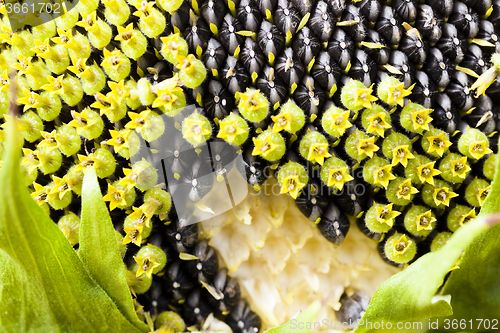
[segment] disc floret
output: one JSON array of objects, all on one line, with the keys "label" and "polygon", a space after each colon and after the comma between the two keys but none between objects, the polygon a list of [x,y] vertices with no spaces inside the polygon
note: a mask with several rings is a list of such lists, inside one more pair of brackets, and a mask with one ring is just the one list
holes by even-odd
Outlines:
[{"label": "disc floret", "polygon": [[342,89],[341,94],[341,100],[343,105],[348,109],[355,112],[365,108],[372,109],[372,102],[378,101],[378,98],[372,95],[373,90],[372,86],[368,88],[366,87],[359,81],[351,79]]},{"label": "disc floret", "polygon": [[289,161],[279,170],[277,177],[279,183],[281,187],[281,193],[288,193],[292,198],[296,199],[300,195],[301,191],[306,185],[308,181],[308,176],[304,166],[298,163]]}]

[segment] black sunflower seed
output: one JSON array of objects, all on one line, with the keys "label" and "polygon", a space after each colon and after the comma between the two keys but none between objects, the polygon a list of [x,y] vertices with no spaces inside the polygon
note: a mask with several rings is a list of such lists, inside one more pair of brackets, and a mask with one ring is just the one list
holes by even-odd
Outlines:
[{"label": "black sunflower seed", "polygon": [[220,29],[223,20],[227,10],[223,0],[210,0],[202,3],[200,8],[201,15],[205,20],[208,24],[213,24]]},{"label": "black sunflower seed", "polygon": [[286,85],[279,76],[276,76],[274,68],[272,68],[266,65],[263,70],[257,81],[257,88],[266,96],[272,106],[278,103],[282,103],[287,95],[287,90]]},{"label": "black sunflower seed", "polygon": [[257,31],[262,21],[262,16],[259,10],[257,5],[254,0],[241,0],[238,9],[237,13],[237,17],[239,21],[243,26],[245,30],[250,31]]},{"label": "black sunflower seed", "polygon": [[334,14],[330,12],[327,5],[324,1],[320,0],[317,4],[315,9],[309,21],[309,26],[313,32],[318,38],[320,42],[325,42],[329,40],[335,28],[335,18]]},{"label": "black sunflower seed", "polygon": [[362,82],[365,86],[369,87],[373,82],[374,84],[377,74],[377,67],[375,61],[369,56],[367,52],[359,49],[355,50],[351,68],[348,74],[354,79]]},{"label": "black sunflower seed", "polygon": [[203,61],[208,70],[213,69],[218,71],[224,66],[227,56],[227,54],[223,46],[217,40],[212,38],[208,43],[207,48],[203,54]]},{"label": "black sunflower seed", "polygon": [[219,75],[221,81],[226,87],[233,95],[237,92],[244,92],[250,84],[250,78],[244,66],[234,57],[230,56],[226,58],[226,62]]},{"label": "black sunflower seed", "polygon": [[454,4],[453,10],[447,22],[453,25],[467,38],[474,38],[477,34],[479,30],[479,17],[477,13],[469,8],[466,4],[457,1]]},{"label": "black sunflower seed", "polygon": [[300,60],[293,51],[292,48],[286,48],[284,52],[281,55],[276,61],[276,73],[283,81],[288,87],[292,87],[293,84],[298,85],[302,79],[304,74],[305,70],[304,66]]},{"label": "black sunflower seed", "polygon": [[310,181],[302,191],[300,195],[296,200],[296,204],[299,209],[305,217],[312,221],[315,221],[322,216],[324,211],[329,203],[328,194],[326,189],[322,187],[321,183],[317,180],[311,179]]},{"label": "black sunflower seed", "polygon": [[247,71],[251,75],[254,73],[259,74],[266,61],[266,58],[258,45],[252,38],[248,37],[245,41],[241,49],[239,59],[245,67]]},{"label": "black sunflower seed", "polygon": [[414,22],[416,20],[417,14],[417,0],[396,0],[392,2],[392,6],[403,20],[404,21],[410,23]]},{"label": "black sunflower seed", "polygon": [[293,97],[297,105],[303,110],[306,115],[319,115],[326,98],[324,91],[316,84],[313,78],[309,76],[305,76],[302,81],[298,86],[293,95]]},{"label": "black sunflower seed", "polygon": [[347,35],[343,29],[337,28],[334,33],[328,45],[327,51],[335,62],[339,65],[342,70],[345,70],[350,64],[354,53],[355,45],[352,39]]},{"label": "black sunflower seed", "polygon": [[259,317],[253,312],[245,301],[240,300],[233,309],[227,317],[226,322],[231,328],[234,333],[255,333],[259,332],[261,325],[261,321]]},{"label": "black sunflower seed", "polygon": [[238,32],[244,29],[243,25],[234,17],[229,13],[224,16],[224,18],[220,29],[219,36],[219,40],[229,53],[233,56],[236,50],[244,41],[245,37],[237,33]]},{"label": "black sunflower seed", "polygon": [[350,227],[349,221],[346,215],[344,215],[334,203],[330,203],[322,215],[321,220],[317,225],[318,229],[325,238],[329,241],[336,245],[340,245],[344,240]]},{"label": "black sunflower seed", "polygon": [[409,98],[414,102],[422,105],[426,108],[430,108],[433,106],[437,92],[438,92],[435,85],[432,80],[430,80],[428,76],[425,72],[417,70],[415,73],[415,85]]},{"label": "black sunflower seed", "polygon": [[340,77],[340,69],[338,65],[331,57],[328,52],[322,51],[316,58],[313,66],[311,70],[311,75],[314,79],[317,84],[324,90],[328,92],[331,90],[334,85],[336,85]]},{"label": "black sunflower seed", "polygon": [[230,113],[234,107],[234,97],[219,81],[211,80],[208,85],[203,102],[205,111],[207,115],[211,119],[217,118],[222,119]]},{"label": "black sunflower seed", "polygon": [[439,88],[445,88],[449,84],[450,78],[454,70],[451,63],[448,58],[445,58],[440,50],[436,48],[430,48],[428,53],[426,62],[423,67],[423,70]]},{"label": "black sunflower seed", "polygon": [[280,54],[283,49],[285,42],[284,36],[276,26],[272,24],[267,21],[263,21],[260,27],[257,38],[258,43],[261,49],[265,55],[273,54],[275,58]]},{"label": "black sunflower seed", "polygon": [[303,27],[296,36],[292,46],[293,50],[302,62],[303,64],[308,65],[312,60],[320,51],[320,44],[318,39],[314,35],[309,28]]},{"label": "black sunflower seed", "polygon": [[436,102],[434,106],[434,110],[432,114],[433,122],[434,126],[445,131],[449,134],[453,134],[456,130],[458,125],[459,120],[459,116],[456,108],[453,104],[451,98],[445,93],[439,93],[436,97]]},{"label": "black sunflower seed", "polygon": [[217,273],[213,279],[213,286],[216,292],[220,295],[220,299],[208,298],[212,305],[223,313],[226,313],[232,310],[236,305],[240,299],[241,293],[239,285],[237,279],[228,276],[228,271],[225,267]]},{"label": "black sunflower seed", "polygon": [[365,38],[367,29],[365,22],[364,16],[361,14],[360,9],[352,4],[348,4],[342,15],[341,20],[343,22],[351,22],[343,27],[346,33],[350,35],[352,39],[356,42],[361,42]]},{"label": "black sunflower seed", "polygon": [[427,40],[431,43],[435,43],[441,38],[442,34],[441,25],[442,27],[442,21],[441,17],[437,15],[434,9],[430,6],[426,4],[419,5],[415,26],[418,30],[422,37]]},{"label": "black sunflower seed", "polygon": [[389,60],[390,55],[391,51],[388,44],[383,37],[381,37],[379,33],[375,31],[370,29],[367,33],[365,40],[361,44],[363,52],[364,51],[375,61],[377,65],[385,65]]},{"label": "black sunflower seed", "polygon": [[218,259],[217,254],[214,248],[208,245],[207,238],[199,242],[195,247],[192,253],[198,259],[186,261],[186,266],[188,270],[192,275],[197,277],[201,281],[208,283],[217,272],[219,267],[218,266]]},{"label": "black sunflower seed", "polygon": [[384,5],[381,10],[378,20],[375,26],[376,31],[383,36],[383,37],[390,45],[397,46],[403,36],[404,30],[401,24],[400,19],[392,7]]},{"label": "black sunflower seed", "polygon": [[469,89],[473,83],[470,77],[466,74],[457,70],[451,79],[449,84],[446,89],[446,93],[450,98],[452,102],[459,110],[463,111],[467,111],[473,106],[474,102],[474,92]]},{"label": "black sunflower seed", "polygon": [[444,56],[448,58],[455,63],[458,64],[462,61],[466,51],[466,42],[462,34],[459,32],[455,26],[449,23],[444,23],[442,29],[443,34],[440,40],[436,43],[436,47],[442,52]]}]

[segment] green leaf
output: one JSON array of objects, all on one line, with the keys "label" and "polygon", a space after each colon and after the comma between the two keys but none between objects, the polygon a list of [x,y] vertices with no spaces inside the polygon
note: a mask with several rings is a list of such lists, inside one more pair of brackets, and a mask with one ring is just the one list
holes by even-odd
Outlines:
[{"label": "green leaf", "polygon": [[[7,254],[2,250],[0,250],[0,265],[1,269],[0,288],[0,314],[0,326],[2,331],[11,332],[26,332],[31,328],[36,328],[37,331],[44,332],[58,332],[59,330],[53,316],[50,312],[48,305],[43,298],[42,290],[38,289],[30,282],[30,278],[26,271],[21,267]],[[29,307],[25,306],[29,304],[39,304],[39,308]],[[16,297],[8,296],[14,289]],[[26,311],[17,311],[23,307]]]},{"label": "green leaf", "polygon": [[[445,276],[458,260],[464,250],[474,239],[491,225],[493,219],[498,220],[499,216],[488,215],[480,217],[457,230],[446,245],[438,251],[426,254],[401,272],[393,276],[381,285],[373,297],[367,311],[362,319],[364,323],[389,322],[393,323],[402,322],[415,322],[433,317],[448,316],[453,313],[452,308],[449,303],[449,296],[435,296],[439,288],[442,284]],[[369,331],[369,326],[359,325],[355,332],[359,333]],[[457,295],[453,294],[452,299]]]},{"label": "green leaf", "polygon": [[323,306],[322,302],[318,300],[314,302],[304,311],[300,313],[297,317],[282,325],[274,328],[269,329],[264,333],[308,333],[312,330],[314,321],[317,316],[321,310]]},{"label": "green leaf", "polygon": [[[485,319],[500,319],[500,226],[496,226],[479,235],[467,249],[462,258],[460,265],[460,269],[452,272],[442,291],[453,295],[451,302],[454,312],[453,316],[449,319],[464,319],[468,320]],[[492,188],[484,203],[479,216],[500,212],[500,159],[498,159],[495,176],[491,186]],[[474,323],[476,328],[478,323]]]},{"label": "green leaf", "polygon": [[142,332],[123,316],[113,301],[92,278],[68,241],[53,221],[48,217],[31,197],[20,171],[20,147],[22,140],[17,135],[15,118],[10,119],[6,137],[7,141],[0,176],[0,262],[0,308],[0,332],[26,332],[31,331],[60,332]]},{"label": "green leaf", "polygon": [[85,265],[90,274],[94,279],[115,303],[124,316],[138,328],[142,330],[147,330],[147,325],[138,318],[136,314],[130,290],[126,282],[126,269],[120,254],[113,225],[107,208],[104,202],[97,179],[96,171],[92,168],[86,169],[82,187],[82,208],[79,239],[80,239],[78,255]]}]

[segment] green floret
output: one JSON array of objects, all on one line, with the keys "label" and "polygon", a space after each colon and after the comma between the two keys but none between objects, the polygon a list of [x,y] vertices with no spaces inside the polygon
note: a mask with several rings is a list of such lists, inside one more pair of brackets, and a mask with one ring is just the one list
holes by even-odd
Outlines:
[{"label": "green floret", "polygon": [[406,212],[404,219],[404,225],[406,230],[413,235],[417,237],[425,237],[429,235],[435,227],[437,220],[433,212],[429,208],[422,206],[418,205],[414,205]]}]

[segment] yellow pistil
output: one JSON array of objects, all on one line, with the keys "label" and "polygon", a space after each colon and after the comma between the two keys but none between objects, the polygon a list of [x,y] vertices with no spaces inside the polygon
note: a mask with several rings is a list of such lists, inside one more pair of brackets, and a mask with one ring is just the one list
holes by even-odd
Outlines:
[{"label": "yellow pistil", "polygon": [[417,167],[417,171],[418,175],[419,178],[422,183],[426,183],[426,182],[432,185],[434,185],[434,181],[433,177],[438,175],[442,173],[438,170],[434,168],[435,161]]},{"label": "yellow pistil", "polygon": [[445,135],[444,133],[440,133],[440,134],[433,136],[431,136],[427,137],[428,141],[429,141],[430,145],[428,153],[436,152],[440,157],[442,157],[447,148],[451,146],[453,144],[448,140],[447,140]]},{"label": "yellow pistil", "polygon": [[[11,40],[14,35],[11,27],[9,24],[5,25],[6,24],[2,24],[0,27],[0,43],[3,44],[11,44]],[[4,5],[0,7],[0,9],[2,14],[6,15],[6,9],[5,5]]]},{"label": "yellow pistil", "polygon": [[434,201],[434,202],[437,206],[444,205],[448,207],[451,199],[458,196],[459,195],[455,193],[451,190],[446,187],[441,187],[443,188],[438,188],[434,189],[433,197]]},{"label": "yellow pistil", "polygon": [[356,106],[362,106],[365,108],[371,109],[372,107],[371,101],[372,102],[374,102],[378,100],[378,98],[372,95],[373,89],[372,90],[373,85],[369,88],[357,88],[356,96],[355,98],[355,102]]},{"label": "yellow pistil", "polygon": [[143,19],[143,20],[147,20],[155,17],[151,15],[151,13],[155,3],[154,1],[149,2],[145,1],[139,2],[141,3],[136,4],[136,8],[139,9],[132,14],[134,15]]},{"label": "yellow pistil", "polygon": [[388,104],[393,105],[393,104],[397,104],[402,107],[404,106],[404,98],[410,95],[412,90],[415,85],[414,83],[411,87],[407,88],[409,89],[404,89],[404,85],[405,84],[401,83],[400,84],[390,87],[389,88],[389,93]]},{"label": "yellow pistil", "polygon": [[118,188],[110,184],[108,184],[108,192],[103,198],[104,201],[109,201],[110,203],[110,211],[114,210],[116,207],[120,206],[124,206],[126,205],[125,194],[126,196],[126,191]]},{"label": "yellow pistil", "polygon": [[249,89],[247,87],[247,91],[244,93],[239,94],[240,102],[239,100],[238,108],[246,110],[250,113],[254,112],[266,106],[265,105],[265,104],[257,98],[254,97],[259,94],[261,90],[257,90]]},{"label": "yellow pistil", "polygon": [[431,230],[433,229],[432,225],[436,220],[436,218],[432,216],[432,213],[430,209],[429,211],[428,211],[417,216],[417,221],[418,223],[416,225],[417,231],[426,230]]},{"label": "yellow pistil", "polygon": [[181,38],[179,33],[175,33],[177,34],[172,34],[166,37],[161,37],[160,39],[164,44],[163,48],[164,48],[166,53],[168,53],[172,54],[174,59],[177,59],[179,54],[183,52],[185,47],[185,45],[184,44],[179,42],[180,37]]},{"label": "yellow pistil", "polygon": [[135,37],[135,35],[133,27],[133,23],[131,23],[125,27],[119,26],[117,27],[118,31],[118,33],[116,37],[115,36],[115,40],[127,43],[134,41]]},{"label": "yellow pistil", "polygon": [[394,256],[398,256],[403,254],[408,250],[410,246],[413,242],[409,239],[403,234],[401,237],[393,239],[392,241],[394,249]]},{"label": "yellow pistil", "polygon": [[459,222],[460,226],[462,226],[467,223],[471,221],[477,217],[477,215],[475,211],[475,209],[471,209],[467,214],[462,215]]},{"label": "yellow pistil", "polygon": [[401,214],[400,212],[396,211],[393,210],[393,205],[392,203],[382,207],[376,207],[377,217],[378,222],[384,224],[389,225],[387,226],[391,227],[394,225],[395,218]]},{"label": "yellow pistil", "polygon": [[148,257],[139,257],[135,256],[134,259],[139,265],[136,275],[136,277],[138,277],[144,274],[145,274],[149,277],[153,276],[152,275],[153,270],[160,265],[158,262],[153,261]]},{"label": "yellow pistil", "polygon": [[203,120],[201,120],[186,118],[185,120],[188,130],[184,134],[185,139],[187,139],[191,138],[198,145],[204,142],[205,140],[205,136],[210,135],[210,130],[204,127],[205,123]]},{"label": "yellow pistil", "polygon": [[379,150],[379,148],[375,143],[376,138],[374,137],[370,137],[372,138],[364,139],[359,139],[359,140],[356,145],[356,148],[359,155],[363,155],[364,154],[371,158],[372,158],[374,153]]},{"label": "yellow pistil", "polygon": [[481,206],[483,205],[484,201],[490,192],[491,190],[491,185],[483,189],[479,189],[478,191],[477,198],[480,205]]},{"label": "yellow pistil", "polygon": [[21,163],[22,165],[26,165],[30,174],[32,172],[36,169],[41,165],[41,163],[38,156],[38,152],[36,150],[34,151],[31,150],[26,148],[22,148],[24,156],[26,157]]},{"label": "yellow pistil", "polygon": [[101,64],[101,67],[110,67],[115,71],[124,63],[123,54],[121,54],[120,50],[116,49],[112,52],[108,51],[105,47],[103,50],[104,59]]},{"label": "yellow pistil", "polygon": [[409,159],[412,159],[416,157],[410,152],[409,147],[408,145],[403,145],[397,147],[393,149],[393,153],[392,166],[396,166],[399,163],[405,167],[406,167]]},{"label": "yellow pistil", "polygon": [[14,64],[14,68],[20,73],[18,74],[27,74],[31,71],[33,66],[32,61],[33,58],[31,57],[20,57],[19,62],[18,62]]},{"label": "yellow pistil", "polygon": [[134,223],[132,226],[128,225],[124,227],[124,230],[126,234],[123,240],[123,244],[133,243],[134,244],[138,246],[140,246],[142,242],[142,234],[144,226],[144,224],[142,223]]},{"label": "yellow pistil", "polygon": [[412,180],[408,179],[399,185],[398,191],[396,194],[399,199],[411,200],[411,195],[415,194],[419,192],[416,188],[412,186],[411,181]]},{"label": "yellow pistil", "polygon": [[326,143],[313,143],[312,145],[311,143],[309,150],[307,160],[312,161],[314,161],[321,165],[323,165],[324,161],[324,159],[332,156],[328,151],[328,144]]},{"label": "yellow pistil", "polygon": [[223,120],[219,122],[219,127],[220,129],[218,134],[217,137],[225,140],[230,144],[231,144],[235,141],[238,136],[245,133],[244,129],[238,126],[237,121],[236,119],[230,120],[223,119]]},{"label": "yellow pistil", "polygon": [[191,74],[196,71],[196,67],[194,63],[193,63],[196,58],[195,57],[193,54],[188,54],[188,56],[187,57],[182,59],[178,59],[179,63],[176,67],[180,70],[184,70],[187,74]]},{"label": "yellow pistil", "polygon": [[295,199],[299,196],[302,189],[306,184],[305,183],[301,183],[298,175],[291,175],[283,179],[283,184],[281,188],[281,192],[282,194],[287,193],[289,193],[291,197]]},{"label": "yellow pistil", "polygon": [[106,96],[100,93],[95,93],[94,97],[96,101],[90,105],[93,108],[95,108],[100,110],[100,116],[106,115],[109,114],[113,115],[115,111],[119,109],[120,107],[119,100],[118,96],[115,96],[113,92],[109,92]]},{"label": "yellow pistil", "polygon": [[112,138],[107,141],[106,140],[106,144],[114,147],[115,154],[116,153],[125,148],[129,148],[128,138],[129,134],[130,136],[131,130],[125,130],[121,132],[114,130],[109,130],[110,133]]},{"label": "yellow pistil", "polygon": [[178,97],[175,93],[183,93],[182,88],[178,86],[179,79],[178,78],[178,74],[175,74],[172,78],[165,80],[160,83],[160,87],[156,90],[157,98],[153,102],[152,106],[155,108],[164,107],[166,110],[171,111],[175,102],[177,101]]},{"label": "yellow pistil", "polygon": [[44,138],[38,145],[38,147],[41,147],[56,148],[60,145],[59,144],[56,139],[56,130],[51,131],[53,132],[49,132],[41,131],[42,137]]},{"label": "yellow pistil", "polygon": [[50,40],[48,39],[44,41],[36,40],[37,39],[34,40],[35,46],[32,50],[38,57],[43,59],[60,60],[60,56],[54,49],[50,44]]},{"label": "yellow pistil", "polygon": [[20,98],[17,99],[17,103],[21,105],[24,105],[23,110],[24,113],[27,110],[32,108],[36,108],[40,106],[40,100],[42,99],[40,95],[36,93],[23,88],[23,93],[24,97]]},{"label": "yellow pistil", "polygon": [[415,130],[423,129],[425,130],[429,130],[429,125],[433,119],[430,116],[431,111],[432,113],[432,109],[420,109],[422,110],[414,111],[412,114],[413,125]]},{"label": "yellow pistil", "polygon": [[328,183],[327,185],[331,187],[335,187],[339,190],[343,190],[342,189],[345,183],[354,179],[348,172],[348,168],[346,166],[345,168],[331,169],[329,171]]},{"label": "yellow pistil", "polygon": [[63,81],[64,75],[61,75],[56,78],[49,76],[47,78],[49,82],[49,83],[42,86],[41,89],[42,89],[46,91],[51,92],[55,94],[62,94],[63,92]]},{"label": "yellow pistil", "polygon": [[346,130],[353,126],[351,122],[349,120],[350,115],[350,111],[345,111],[345,112],[334,114],[333,113],[331,117],[332,119],[331,125],[332,123],[332,128],[337,130],[340,137],[344,134]]},{"label": "yellow pistil", "polygon": [[123,170],[125,177],[120,179],[118,183],[119,186],[125,187],[127,191],[131,190],[136,185],[136,181],[138,177],[139,176],[130,169],[124,168]]},{"label": "yellow pistil", "polygon": [[461,159],[451,161],[451,171],[453,176],[455,177],[459,177],[463,179],[465,179],[468,173],[471,169],[467,163],[467,157],[463,156],[465,157],[459,158]]},{"label": "yellow pistil", "polygon": [[78,59],[73,66],[69,66],[68,69],[70,71],[80,78],[80,77],[84,72],[88,70],[89,67],[86,64],[87,58],[81,58],[83,59]]},{"label": "yellow pistil", "polygon": [[292,120],[291,116],[290,111],[285,111],[285,112],[278,114],[280,115],[272,116],[271,119],[273,120],[274,124],[272,129],[275,133],[279,132],[283,130],[290,132],[291,132],[292,128]]},{"label": "yellow pistil", "polygon": [[253,138],[253,141],[255,146],[252,152],[252,155],[257,156],[261,155],[264,157],[276,150],[277,146],[277,145],[272,142],[267,140],[268,139],[263,139]]},{"label": "yellow pistil", "polygon": [[84,169],[90,168],[94,166],[94,161],[92,158],[92,156],[88,156],[79,154],[77,155],[78,157],[79,163],[75,169],[78,171],[80,171],[84,172],[86,170]]},{"label": "yellow pistil", "polygon": [[95,24],[97,21],[96,11],[95,11],[90,14],[86,15],[80,14],[83,16],[82,17],[81,21],[77,22],[77,25],[84,28],[87,31],[91,31],[93,32],[97,30],[99,25]]},{"label": "yellow pistil", "polygon": [[391,128],[391,125],[385,120],[386,114],[382,112],[375,114],[368,118],[369,124],[367,131],[369,133],[375,133],[383,138],[385,129],[387,129]]},{"label": "yellow pistil", "polygon": [[95,125],[95,120],[91,120],[88,113],[89,111],[88,107],[80,113],[77,112],[73,110],[72,109],[71,113],[73,120],[67,124],[72,127],[76,128],[78,134],[81,135],[84,130],[90,128]]},{"label": "yellow pistil", "polygon": [[46,202],[47,196],[46,188],[43,186],[35,182],[33,184],[35,191],[30,194],[33,199],[36,200],[36,201],[39,206],[43,205],[44,202]]},{"label": "yellow pistil", "polygon": [[146,109],[140,113],[132,112],[128,112],[128,116],[132,119],[125,126],[125,128],[130,129],[139,129],[143,127],[146,122],[147,118],[148,118],[152,111],[148,109]]},{"label": "yellow pistil", "polygon": [[108,80],[108,85],[111,90],[112,96],[117,97],[118,97],[118,104],[121,104],[124,98],[128,97],[130,95],[129,90],[125,85],[125,81],[123,80],[117,83],[110,80]]},{"label": "yellow pistil", "polygon": [[481,159],[484,155],[492,153],[492,150],[487,147],[489,143],[488,143],[487,139],[483,141],[479,141],[475,142],[469,146],[469,151],[472,156],[477,159]]},{"label": "yellow pistil", "polygon": [[51,39],[54,43],[58,44],[62,44],[66,47],[73,50],[78,51],[79,46],[80,46],[74,38],[73,36],[72,29],[70,29],[66,31],[59,29],[57,29],[58,37],[55,37]]},{"label": "yellow pistil", "polygon": [[9,91],[10,87],[10,81],[8,71],[7,69],[3,71],[1,76],[0,79],[0,92],[2,92]]},{"label": "yellow pistil", "polygon": [[375,171],[374,178],[374,183],[378,185],[380,185],[386,189],[390,181],[396,178],[392,173],[392,166],[390,165],[386,165],[380,168],[379,168]]},{"label": "yellow pistil", "polygon": [[56,176],[52,176],[53,182],[54,180],[55,185],[48,194],[48,201],[58,198],[60,201],[68,191],[71,191],[71,189],[67,183],[65,178],[60,178]]}]

